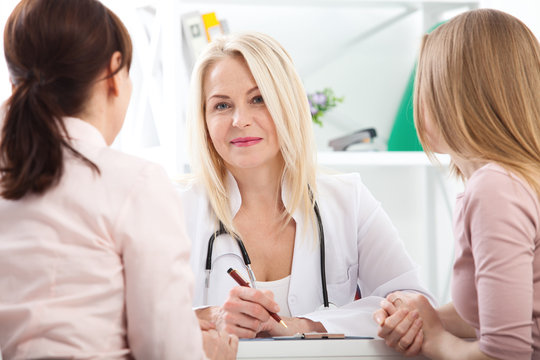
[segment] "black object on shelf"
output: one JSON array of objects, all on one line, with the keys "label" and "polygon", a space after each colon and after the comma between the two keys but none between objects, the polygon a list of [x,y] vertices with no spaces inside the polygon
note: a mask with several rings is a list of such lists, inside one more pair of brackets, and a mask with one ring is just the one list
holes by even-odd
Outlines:
[{"label": "black object on shelf", "polygon": [[367,128],[365,129],[359,130],[347,135],[333,139],[329,141],[329,146],[333,148],[334,151],[345,151],[349,146],[360,143],[367,143],[371,142],[373,138],[377,136],[376,130],[373,128]]}]

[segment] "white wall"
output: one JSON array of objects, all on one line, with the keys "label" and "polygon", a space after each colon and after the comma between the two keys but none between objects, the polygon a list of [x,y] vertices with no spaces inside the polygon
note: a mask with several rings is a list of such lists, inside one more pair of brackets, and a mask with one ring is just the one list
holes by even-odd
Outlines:
[{"label": "white wall", "polygon": [[[132,76],[134,83],[134,94],[125,128],[116,146],[162,162],[171,174],[182,169],[181,163],[185,161],[181,151],[170,143],[182,128],[176,128],[176,124],[182,121],[189,73],[182,62],[181,49],[175,49],[176,40],[180,41],[179,25],[173,23],[167,32],[170,43],[165,43],[167,36],[163,33],[156,46],[162,47],[156,57],[163,59],[173,58],[177,70],[167,91],[161,90],[163,96],[176,97],[168,102],[176,101],[178,105],[171,104],[164,106],[159,98],[153,110],[168,107],[160,113],[160,118],[173,118],[163,126],[172,127],[172,131],[165,131],[151,121],[142,121],[151,117],[150,109],[138,104],[147,100],[137,97],[145,90],[151,89],[150,94],[160,93],[160,85],[168,79],[159,79],[159,84],[143,83],[142,69],[163,64],[155,63],[146,66],[141,59],[147,52],[144,36],[151,37],[154,25],[150,16],[134,9],[146,4],[150,7],[167,7],[179,15],[194,10],[202,12],[215,11],[219,18],[227,20],[230,30],[255,30],[268,33],[280,41],[291,54],[308,91],[315,91],[328,86],[333,88],[336,94],[345,97],[345,101],[323,117],[324,127],[314,127],[319,150],[328,149],[328,140],[360,128],[374,126],[378,131],[378,142],[384,144],[388,139],[399,102],[415,60],[418,43],[424,27],[422,13],[400,5],[372,5],[378,2],[348,1],[320,1],[308,2],[300,0],[284,1],[198,1],[190,0],[132,1],[104,0],[126,23],[134,38],[136,55],[134,61],[142,66],[135,66]],[[506,11],[522,19],[536,34],[540,34],[540,2],[533,0],[480,0],[480,7],[492,7]],[[0,100],[9,97],[10,88],[3,56],[0,56]],[[17,1],[3,0],[0,4],[0,24],[3,28],[5,20]],[[163,149],[161,138],[174,134]],[[147,75],[156,77],[156,68]],[[170,151],[174,153],[173,160],[168,159]]]}]

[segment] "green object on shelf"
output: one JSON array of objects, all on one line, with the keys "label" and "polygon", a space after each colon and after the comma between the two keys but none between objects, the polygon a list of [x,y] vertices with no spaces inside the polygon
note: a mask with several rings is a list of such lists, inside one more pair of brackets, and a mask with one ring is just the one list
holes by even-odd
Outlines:
[{"label": "green object on shelf", "polygon": [[414,124],[413,111],[413,99],[414,83],[416,72],[416,64],[410,76],[403,96],[399,107],[388,143],[388,151],[422,151],[423,149],[418,139]]},{"label": "green object on shelf", "polygon": [[[418,138],[414,124],[413,107],[413,102],[414,84],[416,73],[417,64],[416,63],[410,76],[395,119],[394,123],[388,142],[388,151],[423,151],[423,149]],[[446,21],[438,23],[428,30],[429,33]]]}]

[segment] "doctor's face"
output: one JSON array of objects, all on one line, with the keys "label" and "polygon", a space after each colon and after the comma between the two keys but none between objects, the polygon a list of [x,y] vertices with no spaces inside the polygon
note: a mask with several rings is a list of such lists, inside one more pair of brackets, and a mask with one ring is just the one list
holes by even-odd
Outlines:
[{"label": "doctor's face", "polygon": [[209,68],[205,76],[203,84],[205,105],[205,118],[210,138],[216,150],[225,162],[230,170],[250,169],[271,166],[278,166],[281,162],[281,157],[275,125],[257,85],[244,59],[239,56],[229,56],[217,62]]}]

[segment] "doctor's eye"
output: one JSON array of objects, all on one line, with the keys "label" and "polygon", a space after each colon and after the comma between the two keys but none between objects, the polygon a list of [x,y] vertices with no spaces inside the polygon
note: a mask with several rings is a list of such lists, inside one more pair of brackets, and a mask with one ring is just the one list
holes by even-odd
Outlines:
[{"label": "doctor's eye", "polygon": [[252,98],[252,103],[255,104],[264,104],[264,100],[262,96],[260,95],[258,95]]},{"label": "doctor's eye", "polygon": [[214,108],[217,110],[225,110],[231,107],[230,106],[228,103],[219,103],[214,106]]}]

